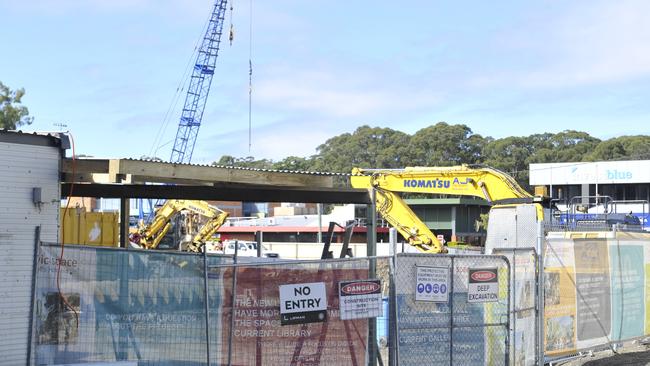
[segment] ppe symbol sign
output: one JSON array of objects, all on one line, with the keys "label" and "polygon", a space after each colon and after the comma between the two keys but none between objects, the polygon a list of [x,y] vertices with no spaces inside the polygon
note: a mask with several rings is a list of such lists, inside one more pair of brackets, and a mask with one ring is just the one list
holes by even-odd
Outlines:
[{"label": "ppe symbol sign", "polygon": [[448,302],[449,298],[449,268],[445,267],[428,267],[416,266],[416,294],[415,301],[441,302]]}]

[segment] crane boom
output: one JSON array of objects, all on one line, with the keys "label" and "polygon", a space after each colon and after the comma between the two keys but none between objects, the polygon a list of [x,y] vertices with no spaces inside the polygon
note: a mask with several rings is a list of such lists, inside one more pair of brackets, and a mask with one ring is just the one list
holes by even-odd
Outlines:
[{"label": "crane boom", "polygon": [[201,42],[190,80],[170,160],[173,163],[190,163],[192,156],[210,88],[220,45],[226,8],[227,0],[216,0],[209,21],[206,32]]}]

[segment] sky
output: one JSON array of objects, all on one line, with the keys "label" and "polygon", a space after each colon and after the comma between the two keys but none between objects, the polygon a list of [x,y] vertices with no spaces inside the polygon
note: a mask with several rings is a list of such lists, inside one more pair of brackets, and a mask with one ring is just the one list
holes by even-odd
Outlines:
[{"label": "sky", "polygon": [[[329,138],[353,131],[361,125],[385,127],[412,134],[439,121],[470,126],[474,133],[497,138],[573,129],[604,139],[625,135],[650,134],[650,2],[644,0],[590,1],[412,1],[408,2],[316,0],[235,0],[226,16],[224,30],[233,25],[236,37],[230,46],[225,32],[192,163],[209,164],[224,155],[280,160],[290,155],[309,157]],[[24,101],[35,121],[23,131],[71,131],[77,153],[102,158],[170,157],[185,94],[181,83],[214,4],[209,0],[0,0],[0,28],[2,32],[0,80],[11,88],[26,88]],[[248,67],[249,57],[253,65],[251,114],[249,130]]]}]

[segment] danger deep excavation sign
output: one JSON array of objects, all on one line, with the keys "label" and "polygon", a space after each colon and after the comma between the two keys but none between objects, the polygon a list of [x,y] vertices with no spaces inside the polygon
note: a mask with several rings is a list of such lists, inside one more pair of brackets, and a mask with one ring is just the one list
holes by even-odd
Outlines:
[{"label": "danger deep excavation sign", "polygon": [[323,282],[317,283],[290,284],[279,286],[280,309],[281,325],[299,324],[326,321],[327,313],[327,300],[325,286]]},{"label": "danger deep excavation sign", "polygon": [[499,287],[498,278],[498,272],[497,268],[491,268],[473,269],[469,268],[468,287],[468,303],[498,302]]}]

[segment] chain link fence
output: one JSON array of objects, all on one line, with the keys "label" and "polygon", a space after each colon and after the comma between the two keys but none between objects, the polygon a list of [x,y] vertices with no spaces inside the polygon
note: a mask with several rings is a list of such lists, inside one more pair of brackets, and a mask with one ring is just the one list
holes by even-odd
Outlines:
[{"label": "chain link fence", "polygon": [[234,263],[234,257],[73,246],[66,246],[62,260],[59,245],[42,244],[38,252],[33,333],[34,365],[109,362],[121,365],[431,365],[508,365],[512,348],[509,340],[511,289],[509,262],[504,256],[399,255],[395,257],[350,258],[321,261],[281,261],[258,263]]},{"label": "chain link fence", "polygon": [[536,300],[538,296],[538,260],[536,248],[495,248],[492,253],[505,256],[511,264],[511,275],[510,280],[511,294],[511,314],[510,319],[512,340],[510,344],[510,352],[512,359],[512,365],[519,366],[533,366],[538,364],[539,346],[539,336],[538,321],[539,311]]},{"label": "chain link fence", "polygon": [[509,365],[509,343],[510,267],[506,257],[481,255],[466,256],[401,254],[397,256],[397,272],[395,278],[395,291],[398,344],[398,365]]}]

